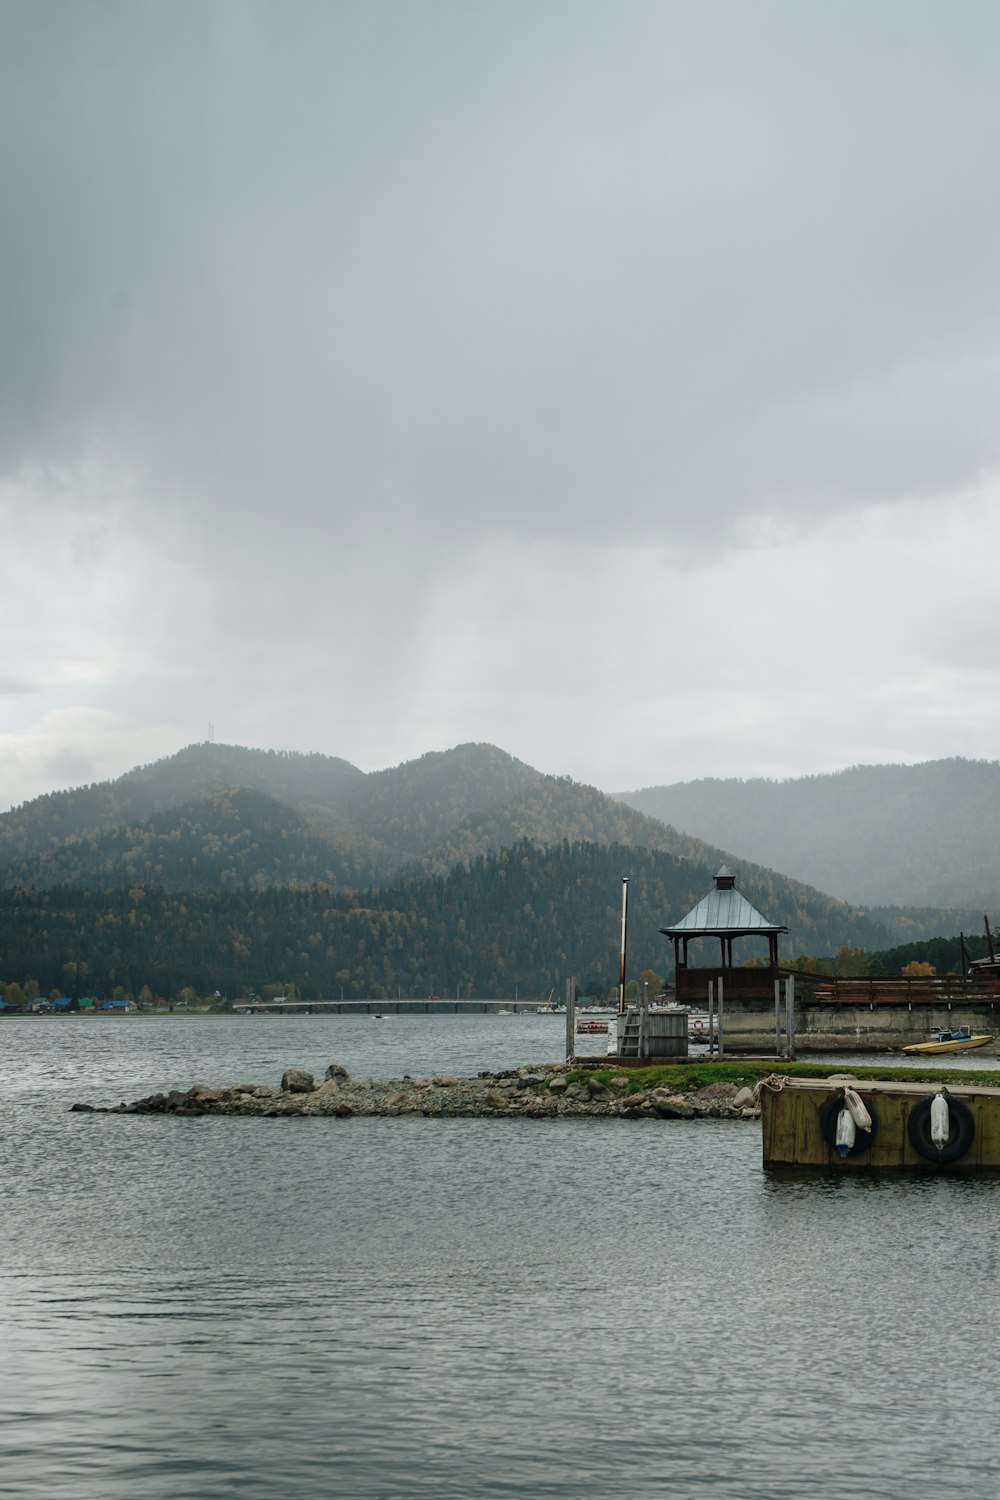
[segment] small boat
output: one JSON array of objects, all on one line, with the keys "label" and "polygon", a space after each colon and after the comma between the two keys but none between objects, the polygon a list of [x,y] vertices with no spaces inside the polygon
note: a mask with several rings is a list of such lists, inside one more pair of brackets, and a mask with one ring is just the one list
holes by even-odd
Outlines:
[{"label": "small boat", "polygon": [[939,1028],[932,1031],[928,1041],[903,1047],[903,1053],[915,1055],[926,1055],[965,1051],[983,1046],[994,1040],[992,1034],[973,1034],[970,1026],[966,1025],[953,1030]]}]

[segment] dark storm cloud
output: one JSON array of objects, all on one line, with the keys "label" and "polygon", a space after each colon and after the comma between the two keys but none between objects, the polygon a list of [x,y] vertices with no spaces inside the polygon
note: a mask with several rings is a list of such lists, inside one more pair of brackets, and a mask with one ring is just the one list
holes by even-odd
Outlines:
[{"label": "dark storm cloud", "polygon": [[33,689],[0,696],[0,801],[123,770],[203,737],[340,754],[370,769],[467,740],[490,740],[541,766],[611,787],[711,774],[794,774],[868,760],[996,753],[995,588],[1000,203],[992,189],[1000,139],[1000,10],[992,3],[667,0],[316,0],[0,0],[0,512],[5,620],[0,677]]},{"label": "dark storm cloud", "polygon": [[378,525],[388,545],[487,532],[713,534],[764,509],[807,519],[839,506],[960,483],[996,461],[998,202],[990,189],[998,143],[1000,13],[993,6],[726,4],[292,4],[5,4],[1,11],[5,327],[0,346],[0,453],[6,466],[109,453],[146,473],[149,500],[198,535],[251,554],[260,523],[277,557],[316,527],[334,551]]}]

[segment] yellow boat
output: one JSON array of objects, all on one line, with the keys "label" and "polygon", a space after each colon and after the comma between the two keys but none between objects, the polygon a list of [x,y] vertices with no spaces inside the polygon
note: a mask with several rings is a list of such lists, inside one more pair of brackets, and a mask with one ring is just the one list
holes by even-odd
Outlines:
[{"label": "yellow boat", "polygon": [[983,1046],[995,1039],[989,1034],[973,1034],[970,1026],[963,1026],[953,1030],[933,1030],[928,1041],[903,1047],[902,1051],[908,1054],[925,1055],[964,1051]]}]

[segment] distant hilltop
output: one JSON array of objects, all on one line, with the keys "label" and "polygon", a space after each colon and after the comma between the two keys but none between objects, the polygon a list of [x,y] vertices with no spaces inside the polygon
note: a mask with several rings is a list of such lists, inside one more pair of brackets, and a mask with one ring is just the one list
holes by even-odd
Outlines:
[{"label": "distant hilltop", "polygon": [[653,787],[619,795],[624,804],[711,843],[724,843],[754,862],[769,866],[848,901],[875,907],[891,905],[945,908],[993,909],[1000,898],[1000,762],[952,758],[911,765],[858,766],[838,773],[778,781],[759,779],[705,779]]},{"label": "distant hilltop", "polygon": [[[622,873],[630,875],[630,973],[666,974],[672,960],[659,930],[705,896],[721,863],[729,864],[749,900],[789,930],[783,955],[833,955],[843,948],[871,953],[904,943],[981,930],[982,910],[993,909],[995,841],[977,857],[991,859],[981,888],[972,881],[981,828],[995,826],[997,766],[948,761],[917,768],[870,768],[800,783],[694,783],[732,837],[716,844],[665,819],[659,794],[685,791],[668,787],[617,799],[565,777],[545,775],[493,745],[469,743],[368,775],[341,758],[202,743],[107,782],[44,795],[0,817],[0,900],[4,923],[4,982],[32,983],[36,994],[113,995],[241,994],[268,985],[293,985],[304,995],[476,994],[545,996],[574,974],[583,993],[604,993],[617,970],[618,894]],[[976,891],[966,908],[910,908],[843,899],[747,856],[759,826],[790,843],[849,891],[842,860],[858,844],[869,864],[903,889],[921,873]],[[927,829],[943,827],[926,790],[936,776],[966,837],[928,848]],[[815,796],[841,799],[823,818],[795,799],[804,785]],[[742,797],[760,789],[765,814],[741,820]],[[678,798],[679,816],[695,818],[699,803]],[[896,777],[920,795],[895,796]],[[849,791],[860,787],[856,818]]]}]

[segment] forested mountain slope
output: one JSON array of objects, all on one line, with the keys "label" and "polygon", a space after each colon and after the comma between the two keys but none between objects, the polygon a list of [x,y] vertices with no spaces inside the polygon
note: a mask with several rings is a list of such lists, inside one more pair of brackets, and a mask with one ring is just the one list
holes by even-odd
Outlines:
[{"label": "forested mountain slope", "polygon": [[1000,763],[953,758],[916,765],[857,766],[839,773],[785,781],[704,779],[621,794],[623,803],[710,842],[738,850],[743,858],[772,867],[844,899],[870,906],[893,905],[987,910],[1000,893]]},{"label": "forested mountain slope", "polygon": [[[384,890],[336,894],[322,888],[169,892],[160,888],[10,890],[5,893],[1,977],[36,980],[43,991],[70,984],[79,992],[107,994],[116,986],[136,995],[145,984],[155,993],[171,997],[189,985],[201,996],[217,990],[230,996],[271,983],[295,986],[304,997],[372,996],[455,994],[488,996],[561,994],[566,977],[576,974],[585,993],[607,988],[617,979],[621,874],[630,874],[629,972],[667,972],[673,952],[658,928],[680,918],[712,886],[713,867],[659,852],[618,845],[560,844],[541,849],[527,842],[457,867],[447,876],[415,876]],[[782,952],[831,953],[843,944],[870,949],[886,947],[887,931],[869,917],[768,872],[741,875],[741,888],[763,912],[792,926]],[[749,939],[739,957],[755,956]]]},{"label": "forested mountain slope", "polygon": [[444,839],[421,856],[418,867],[426,873],[446,873],[459,861],[466,862],[486,852],[506,848],[525,838],[541,846],[564,840],[626,845],[658,850],[716,867],[734,856],[623,805],[594,788],[563,778],[539,775],[514,800],[470,816],[449,831]]},{"label": "forested mountain slope", "polygon": [[[355,884],[379,882],[415,859],[468,816],[507,801],[542,778],[538,772],[490,745],[465,745],[381,772],[366,774],[341,758],[201,743],[112,781],[43,796],[0,816],[0,881],[12,882],[30,877],[48,885],[68,874],[75,882],[80,861],[61,857],[78,839],[95,846],[86,863],[110,882],[127,879],[124,870],[114,871],[114,853],[152,818],[157,822],[143,836],[167,837],[170,812],[191,820],[190,809],[217,794],[249,789],[300,814],[298,827],[323,837],[339,853],[333,864],[338,876]],[[214,839],[213,816],[204,810],[195,820],[204,823],[207,843]],[[191,866],[191,886],[200,884],[197,865]],[[117,836],[96,849],[101,836],[113,832]],[[175,860],[172,881],[181,881]]]},{"label": "forested mountain slope", "polygon": [[330,838],[311,829],[302,814],[266,795],[247,788],[219,792],[136,823],[124,823],[109,831],[72,835],[51,853],[17,860],[3,873],[6,883],[43,889],[59,885],[99,889],[155,885],[169,891],[220,890],[308,884],[354,887],[367,882],[371,865],[370,848],[353,845],[348,837]]},{"label": "forested mountain slope", "polygon": [[117,779],[44,795],[0,816],[0,872],[25,859],[49,854],[71,839],[137,823],[222,791],[247,787],[303,812],[310,821],[316,808],[332,813],[350,803],[351,794],[365,779],[364,773],[344,760],[326,756],[246,749],[227,745],[197,744],[159,761],[132,770]]},{"label": "forested mountain slope", "polygon": [[369,776],[340,759],[200,745],[113,782],[41,798],[0,818],[1,977],[34,978],[49,990],[71,973],[94,989],[150,987],[169,996],[187,984],[204,993],[287,982],[310,994],[452,991],[507,994],[513,984],[544,993],[573,973],[589,984],[615,972],[621,875],[630,875],[630,970],[666,970],[671,956],[657,929],[680,917],[711,888],[713,875],[723,859],[736,870],[741,888],[769,918],[790,928],[782,954],[832,955],[845,946],[872,949],[979,928],[975,911],[859,910],[763,866],[692,836],[569,778],[546,776],[490,745],[465,745]]},{"label": "forested mountain slope", "polygon": [[201,744],[112,782],[43,797],[0,817],[0,884],[161,885],[173,890],[321,881],[337,887],[379,885],[408,872],[446,873],[455,865],[528,838],[540,845],[582,840],[639,845],[715,864],[730,856],[569,778],[544,775],[491,745],[464,745],[369,775],[341,760]]},{"label": "forested mountain slope", "polygon": [[[351,796],[350,814],[354,831],[378,841],[381,847],[391,852],[392,869],[418,859],[449,836],[462,823],[518,799],[544,783],[557,781],[489,744],[465,744],[443,752],[433,752],[393,768],[367,774]],[[548,839],[560,838],[555,821],[548,830]],[[380,872],[383,877],[392,872],[387,867]]]}]

